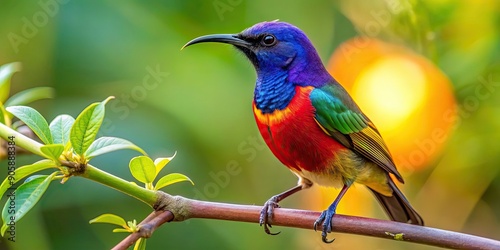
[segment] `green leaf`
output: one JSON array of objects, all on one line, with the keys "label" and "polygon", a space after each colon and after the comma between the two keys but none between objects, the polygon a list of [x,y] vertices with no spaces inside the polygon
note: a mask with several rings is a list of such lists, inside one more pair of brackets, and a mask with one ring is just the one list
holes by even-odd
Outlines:
[{"label": "green leaf", "polygon": [[59,144],[66,145],[69,141],[69,139],[71,128],[75,121],[75,119],[69,115],[64,114],[58,116],[53,119],[49,126],[51,133],[52,134],[54,143]]},{"label": "green leaf", "polygon": [[54,96],[54,89],[50,87],[36,87],[19,92],[12,96],[6,101],[5,106],[24,105],[28,104],[34,101],[42,99],[53,98]]},{"label": "green leaf", "polygon": [[146,248],[146,238],[139,238],[136,242],[134,248],[134,250],[145,250]]},{"label": "green leaf", "polygon": [[13,114],[28,126],[45,144],[52,144],[53,142],[49,127],[47,122],[43,116],[39,112],[34,109],[30,107],[24,106],[12,106],[5,109]]},{"label": "green leaf", "polygon": [[[50,168],[57,168],[53,161],[45,159],[34,163],[30,165],[27,165],[17,168],[13,172],[7,172],[7,176],[4,180],[0,186],[0,197],[3,197],[3,195],[8,188],[12,186],[20,180],[27,176],[39,171]],[[9,170],[8,166],[6,170]]]},{"label": "green leaf", "polygon": [[59,172],[55,172],[48,176],[40,176],[29,181],[19,186],[15,192],[15,208],[10,207],[10,202],[6,202],[2,212],[3,225],[0,230],[0,234],[3,236],[8,227],[8,223],[14,222],[15,223],[19,221],[26,213],[30,211],[39,200],[44,193],[47,189],[53,177]]},{"label": "green leaf", "polygon": [[76,153],[82,156],[95,139],[96,136],[104,118],[105,110],[105,105],[108,101],[115,97],[109,97],[102,102],[98,103],[94,103],[90,105],[85,109],[82,112],[76,119],[71,129],[70,136],[70,140],[73,147]]},{"label": "green leaf", "polygon": [[165,176],[164,176],[156,183],[155,190],[158,190],[164,187],[178,182],[187,181],[191,182],[192,185],[195,185],[194,184],[191,179],[190,179],[186,176],[182,174],[176,173],[172,173]]},{"label": "green leaf", "polygon": [[129,228],[130,228],[132,232],[134,232],[138,231],[139,227],[138,229],[137,221],[135,219],[132,221],[127,221],[127,224]]},{"label": "green leaf", "polygon": [[112,232],[116,233],[120,232],[131,233],[131,230],[123,228],[114,228]]},{"label": "green leaf", "polygon": [[145,151],[129,141],[124,139],[112,137],[102,137],[95,140],[90,146],[85,153],[86,158],[90,159],[96,156],[114,151],[124,149],[130,149],[135,150],[145,155],[146,155]]},{"label": "green leaf", "polygon": [[46,175],[33,175],[28,177],[24,180],[23,184],[29,182],[34,179],[41,177],[46,177]]},{"label": "green leaf", "polygon": [[59,160],[59,156],[63,153],[64,149],[64,146],[61,144],[50,144],[48,145],[44,145],[40,147],[40,149],[42,152],[43,153],[51,159],[55,161],[57,161]]},{"label": "green leaf", "polygon": [[155,159],[154,163],[156,168],[156,173],[158,174],[164,167],[167,164],[175,157],[177,152],[176,151],[172,157],[160,158]]},{"label": "green leaf", "polygon": [[154,163],[149,157],[145,156],[139,156],[131,159],[129,166],[131,172],[134,177],[135,178],[143,183],[152,183],[156,176],[156,169]]},{"label": "green leaf", "polygon": [[111,214],[103,214],[89,221],[90,224],[95,223],[105,223],[112,224],[120,226],[124,228],[128,228],[126,221],[121,217],[117,215]]},{"label": "green leaf", "polygon": [[11,78],[14,73],[20,71],[21,69],[21,63],[17,62],[13,62],[15,63],[6,64],[0,67],[0,101],[1,103],[5,103],[9,95],[10,91]]},{"label": "green leaf", "polygon": [[5,117],[6,111],[2,103],[0,101],[0,123],[5,124]]}]

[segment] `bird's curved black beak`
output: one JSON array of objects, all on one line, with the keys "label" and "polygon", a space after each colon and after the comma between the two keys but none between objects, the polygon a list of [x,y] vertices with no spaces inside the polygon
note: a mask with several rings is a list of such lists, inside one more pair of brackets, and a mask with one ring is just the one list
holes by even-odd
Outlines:
[{"label": "bird's curved black beak", "polygon": [[199,43],[208,42],[214,42],[231,44],[236,46],[248,48],[252,44],[240,38],[239,38],[237,34],[214,34],[212,35],[207,35],[195,38],[184,45],[181,49],[181,50],[191,45]]}]

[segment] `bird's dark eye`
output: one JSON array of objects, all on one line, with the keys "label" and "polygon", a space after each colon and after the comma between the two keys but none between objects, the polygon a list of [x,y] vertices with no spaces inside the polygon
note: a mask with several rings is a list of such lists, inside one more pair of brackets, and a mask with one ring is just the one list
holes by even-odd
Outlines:
[{"label": "bird's dark eye", "polygon": [[267,46],[274,46],[272,45],[276,44],[276,40],[277,41],[275,37],[272,35],[266,35],[262,38],[261,43],[262,45]]}]

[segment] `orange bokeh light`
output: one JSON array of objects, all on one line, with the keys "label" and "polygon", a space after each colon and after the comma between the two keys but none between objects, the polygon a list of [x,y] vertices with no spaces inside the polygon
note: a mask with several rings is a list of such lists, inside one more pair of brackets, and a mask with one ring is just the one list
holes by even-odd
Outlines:
[{"label": "orange bokeh light", "polygon": [[328,65],[328,70],[347,90],[353,97],[360,107],[375,124],[385,140],[399,169],[406,171],[418,170],[426,166],[439,155],[452,128],[456,117],[456,104],[451,84],[447,77],[429,60],[402,46],[386,43],[375,39],[363,37],[357,37],[343,43],[333,54]]}]

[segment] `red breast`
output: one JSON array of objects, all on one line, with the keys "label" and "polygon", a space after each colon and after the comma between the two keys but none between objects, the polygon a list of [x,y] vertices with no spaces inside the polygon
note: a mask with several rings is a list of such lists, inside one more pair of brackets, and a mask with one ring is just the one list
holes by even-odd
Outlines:
[{"label": "red breast", "polygon": [[326,134],[315,121],[315,110],[311,103],[309,96],[314,87],[297,87],[295,89],[295,95],[288,106],[284,109],[265,114],[253,104],[254,115],[260,132],[270,149],[279,160],[290,169],[299,171],[304,170],[315,172],[321,171],[330,162],[335,159],[335,152],[344,147],[335,140]]}]

